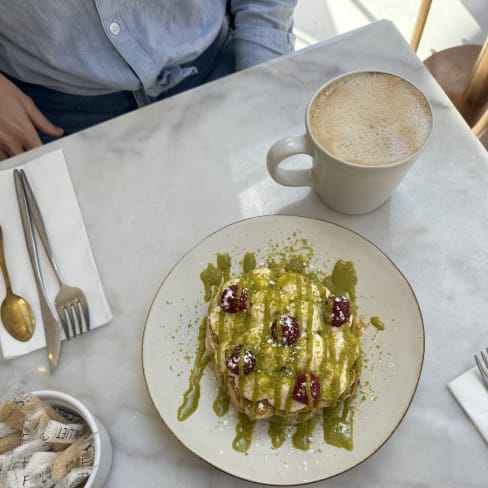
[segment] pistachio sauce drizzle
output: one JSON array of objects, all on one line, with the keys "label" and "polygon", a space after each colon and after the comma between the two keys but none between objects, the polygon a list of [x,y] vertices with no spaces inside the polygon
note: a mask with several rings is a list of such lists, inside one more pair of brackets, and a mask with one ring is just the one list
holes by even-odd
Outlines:
[{"label": "pistachio sauce drizzle", "polygon": [[271,441],[273,448],[278,448],[282,446],[286,440],[287,434],[287,425],[282,423],[277,423],[269,422],[268,431],[268,435]]},{"label": "pistachio sauce drizzle", "polygon": [[352,407],[352,395],[337,405],[329,407],[323,409],[322,415],[323,419],[323,429],[324,441],[329,444],[337,447],[341,447],[351,451],[353,448],[353,426],[354,410]]},{"label": "pistachio sauce drizzle", "polygon": [[248,416],[238,411],[237,416],[238,421],[236,427],[236,435],[233,441],[232,445],[233,449],[239,452],[244,453],[248,451],[251,444],[252,438],[252,433],[255,425],[255,421],[251,420]]},{"label": "pistachio sauce drizzle", "polygon": [[209,356],[205,355],[205,328],[206,320],[204,319],[201,324],[199,330],[197,351],[195,357],[195,362],[190,375],[189,387],[184,394],[183,401],[179,407],[177,413],[177,417],[179,421],[185,420],[194,413],[198,406],[200,395],[200,381],[206,366],[210,360]]},{"label": "pistachio sauce drizzle", "polygon": [[303,450],[309,450],[312,440],[312,436],[316,426],[319,420],[319,416],[316,414],[311,418],[301,423],[296,425],[294,433],[292,437],[292,443],[295,448]]},{"label": "pistachio sauce drizzle", "polygon": [[382,331],[385,329],[385,325],[382,320],[378,317],[376,316],[374,316],[370,318],[370,323],[378,330]]},{"label": "pistachio sauce drizzle", "polygon": [[218,392],[213,404],[213,409],[216,415],[220,417],[224,416],[228,412],[229,408],[230,402],[229,396],[223,387],[219,387]]},{"label": "pistachio sauce drizzle", "polygon": [[[306,370],[310,370],[313,354],[313,335],[311,330],[313,311],[313,283],[321,289],[328,288],[333,295],[347,295],[350,299],[352,315],[356,316],[356,290],[357,276],[352,262],[340,260],[336,262],[330,276],[309,267],[312,252],[303,239],[300,253],[290,246],[286,251],[276,253],[266,264],[272,275],[264,288],[265,293],[263,319],[264,323],[271,323],[271,305],[282,309],[282,297],[274,286],[275,280],[293,280],[296,291],[294,303],[287,304],[300,322],[308,324],[303,346],[306,348]],[[296,425],[289,425],[271,418],[267,432],[273,448],[279,448],[291,435],[293,447],[303,450],[310,449],[312,436],[317,424],[321,424],[325,443],[351,450],[353,446],[353,426],[354,410],[351,396],[341,400],[341,388],[336,376],[332,375],[333,380],[325,388],[327,397],[337,399],[333,406],[322,409],[311,418]],[[291,389],[298,366],[299,355],[292,352],[292,348],[265,347],[268,332],[264,326],[260,340],[264,348],[264,355],[269,364],[278,366],[272,375],[272,399],[279,404],[287,389],[283,410],[290,411],[293,400]],[[210,359],[205,353],[206,317],[200,326],[198,347],[196,353],[194,366],[190,375],[189,387],[178,410],[178,419],[182,421],[189,417],[197,408],[200,390],[199,384],[204,370]],[[204,286],[206,302],[210,302],[222,292],[222,285],[230,279],[231,259],[228,254],[217,254],[217,267],[210,262],[200,276]],[[225,348],[231,339],[235,343],[242,343],[245,348],[257,340],[249,335],[250,313],[236,314],[232,330],[226,326],[223,312],[218,318],[219,348]],[[239,288],[248,288],[251,294],[263,288],[259,275],[253,272],[256,268],[256,254],[247,252],[240,263],[243,272],[239,281]],[[238,452],[246,452],[251,444],[255,421],[238,411],[235,437],[232,446]],[[255,376],[251,400],[259,405],[259,387],[258,383],[259,369],[246,376],[242,373],[243,354],[239,360],[241,373],[237,378],[239,391],[244,391],[247,382]],[[331,363],[330,358],[336,358],[336,340],[323,334],[324,352],[320,366],[321,371],[327,371]],[[221,386],[213,404],[213,411],[220,417],[229,411],[229,398],[225,389]],[[360,375],[361,363],[360,359],[353,363],[350,374]],[[357,337],[357,327],[361,326],[354,323],[344,334]],[[224,373],[220,385],[225,385],[229,374],[225,367],[218,369]],[[218,350],[216,358],[225,358],[225,350]],[[311,402],[310,385],[307,381],[306,389]],[[277,341],[282,340],[278,326]],[[375,317],[375,324],[382,324],[379,318]],[[242,394],[240,402],[245,401]],[[342,354],[351,354],[346,350]]]}]

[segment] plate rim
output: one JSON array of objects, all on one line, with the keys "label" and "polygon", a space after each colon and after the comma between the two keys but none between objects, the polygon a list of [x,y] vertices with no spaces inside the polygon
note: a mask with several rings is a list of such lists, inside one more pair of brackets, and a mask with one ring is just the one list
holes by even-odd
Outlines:
[{"label": "plate rim", "polygon": [[[171,268],[167,272],[153,295],[146,314],[141,342],[141,360],[145,386],[149,397],[154,408],[168,430],[181,445],[208,465],[226,474],[238,479],[259,485],[264,483],[273,486],[303,486],[328,480],[335,478],[359,466],[376,454],[391,438],[398,429],[408,412],[416,395],[422,373],[425,359],[425,325],[419,301],[411,284],[403,272],[389,256],[373,242],[358,232],[340,224],[316,217],[287,214],[264,214],[256,216],[246,217],[221,226],[199,240],[180,256]],[[418,372],[413,390],[404,411],[383,441],[372,451],[353,465],[331,475],[309,481],[287,482],[260,481],[248,478],[225,469],[213,462],[205,458],[194,450],[184,440],[177,436],[160,413],[149,387],[144,364],[144,346],[147,327],[151,312],[162,288],[172,273],[185,258],[206,240],[230,227],[254,220],[259,220],[265,218],[282,218],[316,221],[334,226],[353,234],[365,241],[373,247],[394,267],[408,287],[414,300],[419,316],[422,331],[421,342],[422,349],[418,368]]]}]

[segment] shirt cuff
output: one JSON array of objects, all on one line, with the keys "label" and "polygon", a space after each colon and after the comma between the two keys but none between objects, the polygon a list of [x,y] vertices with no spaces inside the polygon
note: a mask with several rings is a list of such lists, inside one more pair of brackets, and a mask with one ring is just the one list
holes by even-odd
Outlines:
[{"label": "shirt cuff", "polygon": [[295,40],[294,35],[290,32],[285,32],[281,30],[268,28],[264,31],[257,27],[243,27],[235,29],[232,36],[234,43],[236,70],[242,70],[291,52],[294,50],[294,44]]}]

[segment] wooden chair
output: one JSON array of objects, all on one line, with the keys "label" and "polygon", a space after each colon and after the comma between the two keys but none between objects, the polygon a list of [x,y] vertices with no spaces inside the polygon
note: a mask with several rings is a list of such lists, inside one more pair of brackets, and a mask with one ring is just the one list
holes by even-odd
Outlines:
[{"label": "wooden chair", "polygon": [[[487,149],[488,146],[488,38],[483,46],[473,45],[464,45],[451,48],[435,53],[423,62],[439,83],[471,128],[474,134],[478,137]],[[411,41],[411,47],[417,51],[430,9],[432,0],[422,0]]]}]

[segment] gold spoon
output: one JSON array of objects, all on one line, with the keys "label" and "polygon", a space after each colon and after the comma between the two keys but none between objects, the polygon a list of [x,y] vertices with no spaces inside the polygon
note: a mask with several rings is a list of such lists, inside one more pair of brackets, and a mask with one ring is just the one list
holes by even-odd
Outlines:
[{"label": "gold spoon", "polygon": [[24,342],[29,340],[32,336],[34,332],[35,322],[32,310],[29,304],[21,297],[16,295],[12,292],[10,280],[7,269],[4,253],[2,229],[0,225],[0,266],[4,279],[7,293],[5,298],[0,307],[0,316],[6,330],[16,339]]}]

